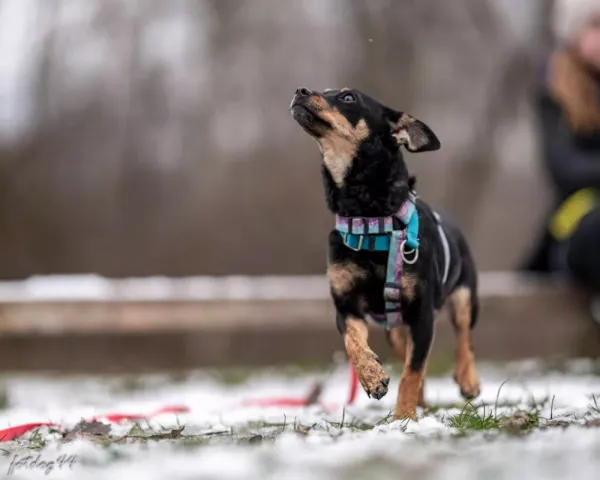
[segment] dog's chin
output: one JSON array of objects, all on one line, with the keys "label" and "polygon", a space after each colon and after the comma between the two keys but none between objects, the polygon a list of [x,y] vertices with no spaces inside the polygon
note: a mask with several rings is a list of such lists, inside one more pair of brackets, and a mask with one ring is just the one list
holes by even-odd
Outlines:
[{"label": "dog's chin", "polygon": [[325,122],[320,119],[304,106],[296,104],[297,105],[292,106],[291,112],[293,117],[300,126],[310,135],[317,138],[322,136],[327,126]]}]

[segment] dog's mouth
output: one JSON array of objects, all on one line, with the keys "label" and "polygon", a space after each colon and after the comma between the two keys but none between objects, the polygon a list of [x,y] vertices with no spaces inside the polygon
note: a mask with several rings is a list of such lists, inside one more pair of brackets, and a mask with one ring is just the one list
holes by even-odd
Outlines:
[{"label": "dog's mouth", "polygon": [[331,125],[320,117],[309,104],[308,104],[302,99],[294,99],[290,108],[292,116],[301,127],[309,134],[316,137],[321,136],[326,130],[331,129]]}]

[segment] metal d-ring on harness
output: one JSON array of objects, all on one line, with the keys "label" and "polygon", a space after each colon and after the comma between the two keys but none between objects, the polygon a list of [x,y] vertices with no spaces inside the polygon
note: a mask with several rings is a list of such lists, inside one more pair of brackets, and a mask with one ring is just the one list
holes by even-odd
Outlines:
[{"label": "metal d-ring on harness", "polygon": [[[355,251],[365,250],[370,251],[388,251],[388,257],[385,285],[383,294],[385,302],[386,320],[387,329],[403,324],[400,306],[401,296],[401,282],[404,263],[411,265],[417,263],[419,256],[419,219],[415,204],[416,196],[413,192],[394,216],[378,217],[348,217],[336,216],[336,229],[342,236],[344,244],[349,248]],[[400,230],[394,230],[394,218],[398,218],[405,227]]]},{"label": "metal d-ring on harness", "polygon": [[[415,264],[418,259],[419,255],[419,251],[418,248],[414,248],[407,250],[405,248],[406,244],[406,240],[404,240],[401,245],[401,252],[404,263],[411,264]],[[410,257],[412,254],[412,258]]]}]

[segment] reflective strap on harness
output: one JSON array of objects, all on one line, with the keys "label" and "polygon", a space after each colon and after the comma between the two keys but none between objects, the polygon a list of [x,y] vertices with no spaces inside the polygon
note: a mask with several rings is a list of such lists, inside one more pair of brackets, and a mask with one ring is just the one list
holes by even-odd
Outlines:
[{"label": "reflective strap on harness", "polygon": [[451,257],[450,256],[450,251],[448,241],[444,231],[441,224],[441,218],[439,214],[434,211],[433,213],[437,221],[437,228],[439,233],[443,248],[444,254],[444,270],[442,282],[442,286],[446,283],[449,271]]}]

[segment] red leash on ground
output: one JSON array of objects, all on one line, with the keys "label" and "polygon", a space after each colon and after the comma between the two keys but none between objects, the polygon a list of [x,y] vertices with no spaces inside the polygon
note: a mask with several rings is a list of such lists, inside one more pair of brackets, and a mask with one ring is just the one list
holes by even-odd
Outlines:
[{"label": "red leash on ground", "polygon": [[119,423],[123,421],[142,420],[146,419],[166,413],[189,413],[189,408],[185,406],[165,406],[149,414],[120,414],[116,413],[97,416],[90,419],[89,422],[98,421],[105,418],[108,422],[115,423]]},{"label": "red leash on ground", "polygon": [[[286,406],[295,407],[312,405],[318,403],[325,381],[317,382],[306,397],[284,397],[249,400],[242,404],[246,406],[259,406],[263,407],[276,406]],[[351,377],[349,394],[345,405],[352,405],[355,401],[357,396],[359,384],[357,374],[354,366],[350,363],[350,371]]]},{"label": "red leash on ground", "polygon": [[[324,380],[315,384],[307,396],[298,398],[292,397],[270,398],[252,400],[242,403],[247,406],[249,405],[266,407],[271,406],[284,406],[299,407],[312,405],[318,403],[324,386]],[[172,406],[166,406],[148,414],[111,413],[92,417],[88,422],[98,421],[104,419],[112,423],[119,423],[125,421],[131,421],[149,419],[160,414],[171,413],[185,413],[189,412],[189,408],[181,405],[174,405]],[[0,442],[5,442],[13,440],[22,436],[30,431],[43,426],[52,427],[62,431],[61,425],[48,422],[39,422],[37,423],[29,423],[7,428],[0,431]],[[345,405],[352,405],[356,399],[359,387],[358,378],[354,366],[350,363],[350,371],[351,377],[349,394]]]},{"label": "red leash on ground", "polygon": [[[166,413],[185,413],[189,412],[189,408],[184,406],[174,405],[176,406],[166,406],[148,414],[134,414],[112,413],[96,416],[86,421],[91,422],[101,419],[105,419],[109,422],[114,423],[119,423],[128,420],[140,420],[149,419],[155,416]],[[45,426],[52,427],[62,431],[62,427],[58,424],[47,422],[37,423],[29,423],[7,428],[0,431],[0,442],[5,442],[13,440],[22,436],[28,432],[37,428]]]},{"label": "red leash on ground", "polygon": [[50,423],[30,423],[8,428],[0,431],[0,442],[5,442],[13,440],[36,428],[44,426],[53,427],[57,427],[57,425]]}]

